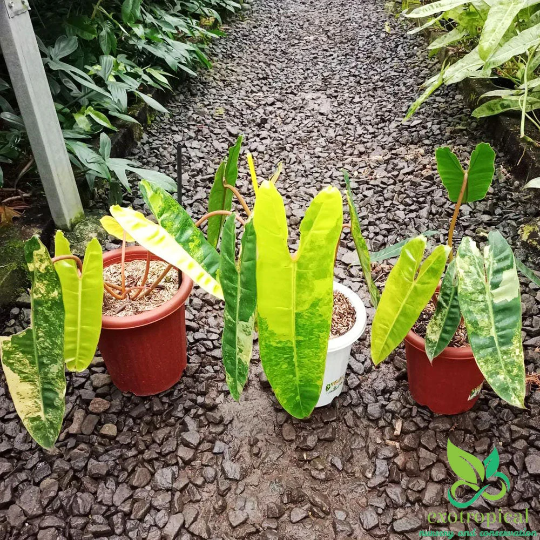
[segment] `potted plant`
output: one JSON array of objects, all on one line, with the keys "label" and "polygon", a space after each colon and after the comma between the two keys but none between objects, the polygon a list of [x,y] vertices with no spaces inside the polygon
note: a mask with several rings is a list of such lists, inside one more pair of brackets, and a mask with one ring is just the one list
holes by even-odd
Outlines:
[{"label": "potted plant", "polygon": [[[426,243],[425,237],[419,236],[406,243],[396,264],[389,275],[373,321],[371,340],[372,360],[377,366],[405,339],[409,384],[412,396],[419,403],[440,414],[456,414],[470,409],[476,403],[484,378],[502,399],[517,407],[524,407],[525,383],[524,358],[521,337],[521,303],[517,268],[524,269],[527,277],[535,276],[514,258],[511,248],[499,232],[491,231],[483,255],[470,237],[463,238],[454,260],[452,251],[453,235],[461,204],[480,200],[485,197],[493,178],[495,154],[488,144],[482,143],[472,153],[468,170],[464,171],[455,155],[447,148],[439,148],[436,153],[438,171],[455,207],[448,234],[448,246],[437,246],[422,264]],[[435,305],[424,338],[414,331],[413,327],[431,300]],[[450,345],[457,329],[464,324],[469,343],[459,348]]]}]

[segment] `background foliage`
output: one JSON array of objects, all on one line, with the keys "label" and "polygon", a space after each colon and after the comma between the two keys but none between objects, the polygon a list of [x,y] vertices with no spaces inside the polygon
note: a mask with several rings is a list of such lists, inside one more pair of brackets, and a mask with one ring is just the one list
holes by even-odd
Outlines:
[{"label": "background foliage", "polygon": [[[77,0],[70,2],[49,2],[45,0],[33,0],[31,13],[49,83],[72,163],[79,180],[86,181],[92,191],[101,185],[109,185],[112,202],[118,201],[123,188],[130,190],[125,171],[137,172],[134,162],[110,158],[110,136],[124,123],[137,123],[135,116],[140,103],[145,102],[157,112],[164,113],[168,110],[151,95],[153,89],[168,89],[183,74],[193,75],[198,66],[211,67],[204,50],[211,39],[220,35],[221,14],[237,10],[241,6],[232,0]],[[0,187],[9,180],[11,187],[34,165],[25,130],[9,80],[3,58],[0,56]],[[151,179],[166,187],[167,179],[155,177]],[[99,149],[90,144],[101,133]]]}]

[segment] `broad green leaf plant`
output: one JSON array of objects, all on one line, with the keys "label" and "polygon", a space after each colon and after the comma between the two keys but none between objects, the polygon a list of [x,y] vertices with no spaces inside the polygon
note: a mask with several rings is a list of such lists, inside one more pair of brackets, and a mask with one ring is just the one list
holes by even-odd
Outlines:
[{"label": "broad green leaf plant", "polygon": [[500,78],[506,80],[506,84],[481,96],[485,102],[473,110],[473,116],[479,118],[495,115],[508,111],[521,112],[521,136],[526,139],[525,124],[527,120],[540,130],[540,125],[534,113],[540,106],[540,75],[538,71],[540,64],[540,0],[499,0],[495,1],[473,0],[438,0],[406,12],[405,16],[425,23],[408,33],[413,33],[429,27],[438,35],[427,48],[432,53],[444,49],[447,58],[439,74],[427,80],[424,84],[425,90],[410,108],[405,118],[409,119],[428,98],[442,85],[456,84],[466,78]]},{"label": "broad green leaf plant", "polygon": [[[495,392],[504,400],[517,407],[524,407],[525,385],[524,357],[521,336],[521,306],[519,280],[517,270],[525,269],[524,275],[530,275],[531,271],[515,258],[509,245],[498,231],[491,231],[483,255],[470,237],[463,238],[454,259],[453,236],[461,204],[482,200],[486,196],[494,175],[495,154],[488,144],[482,143],[473,151],[468,168],[464,169],[456,155],[448,148],[439,148],[436,152],[437,168],[449,198],[455,205],[448,233],[447,246],[437,246],[422,264],[427,239],[421,235],[408,241],[402,248],[399,258],[389,275],[377,308],[372,327],[371,351],[373,362],[378,365],[401,343],[441,284],[434,314],[428,324],[425,339],[426,354],[431,362],[449,345],[462,319],[465,323],[470,345],[478,367]],[[396,251],[388,250],[393,256],[397,255]]]},{"label": "broad green leaf plant", "polygon": [[64,399],[66,390],[65,367],[72,371],[82,371],[87,368],[94,356],[101,329],[101,315],[103,292],[103,265],[101,248],[96,239],[89,243],[85,256],[84,264],[70,252],[69,244],[61,232],[56,235],[56,257],[52,260],[46,248],[37,237],[30,238],[24,246],[25,256],[31,278],[31,327],[16,335],[0,338],[0,356],[8,387],[18,414],[29,433],[38,444],[47,449],[52,448],[60,433],[65,409]]}]

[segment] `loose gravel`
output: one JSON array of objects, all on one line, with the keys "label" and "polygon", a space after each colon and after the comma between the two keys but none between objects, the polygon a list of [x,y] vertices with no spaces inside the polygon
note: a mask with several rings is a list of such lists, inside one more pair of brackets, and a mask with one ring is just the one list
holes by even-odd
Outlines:
[{"label": "loose gravel", "polygon": [[[452,510],[445,493],[456,479],[446,460],[447,439],[483,460],[496,444],[500,455],[500,469],[511,479],[511,491],[493,506],[482,497],[471,509],[485,512],[497,507],[528,513],[530,523],[514,526],[540,530],[540,392],[528,395],[524,411],[506,405],[485,387],[473,411],[454,417],[436,416],[413,402],[407,388],[404,355],[401,349],[377,369],[372,366],[365,337],[354,346],[343,394],[330,406],[316,410],[309,420],[295,421],[281,409],[274,398],[255,352],[249,382],[239,404],[233,401],[226,388],[220,348],[221,304],[197,289],[189,300],[187,318],[189,361],[185,375],[177,386],[158,396],[141,399],[115,390],[99,356],[87,373],[69,375],[66,421],[55,451],[41,452],[21,427],[3,381],[0,390],[0,538],[36,538],[40,540],[104,538],[314,540],[350,538],[418,539],[418,530],[428,528],[428,513]],[[455,88],[442,91],[405,126],[400,122],[420,83],[437,68],[419,36],[407,36],[402,22],[385,10],[384,0],[263,0],[242,20],[234,21],[213,50],[214,68],[183,88],[169,105],[172,115],[152,125],[135,155],[145,164],[174,175],[177,144],[184,144],[184,203],[195,218],[203,214],[215,167],[239,133],[244,133],[261,178],[268,178],[279,161],[285,164],[279,187],[287,202],[293,249],[303,211],[317,191],[330,182],[343,187],[341,168],[348,169],[366,236],[373,251],[425,229],[446,230],[452,211],[437,176],[433,156],[436,147],[446,143],[466,159],[478,141],[490,139],[471,118]],[[481,241],[487,230],[496,226],[517,246],[517,228],[537,210],[504,167],[504,156],[499,156],[497,177],[486,201],[462,208],[458,237],[466,233]],[[523,297],[527,371],[540,371],[540,317],[538,289],[524,282]],[[355,290],[369,306],[369,296],[354,260],[352,240],[344,235],[338,255],[336,279]],[[14,333],[29,323],[28,309],[14,308],[4,333]],[[240,188],[250,193],[247,168],[242,158]],[[457,530],[488,527],[458,523],[445,526]],[[142,200],[135,195],[132,204],[142,208]]]}]

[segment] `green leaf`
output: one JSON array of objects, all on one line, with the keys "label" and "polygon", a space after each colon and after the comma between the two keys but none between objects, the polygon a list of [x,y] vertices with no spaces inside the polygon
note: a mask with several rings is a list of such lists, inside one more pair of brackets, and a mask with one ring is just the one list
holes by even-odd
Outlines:
[{"label": "green leaf", "polygon": [[[495,169],[494,164],[495,158],[495,154],[489,143],[479,143],[471,155],[468,174],[468,180],[462,202],[467,203],[482,200],[485,196],[491,184]],[[455,154],[447,147],[443,147],[436,150],[437,169],[444,185],[448,191],[449,199],[454,203],[458,201],[464,179],[465,174]]]},{"label": "green leaf", "polygon": [[[202,281],[200,285],[212,294],[217,282],[220,262],[219,254],[207,241],[200,229],[196,227],[188,213],[183,209],[173,197],[160,187],[143,180],[139,185],[142,196],[151,211],[157,219],[159,224],[175,241],[196,264],[198,268],[198,273],[191,272]],[[210,285],[209,289],[204,286],[205,281]],[[199,282],[190,275],[195,282]],[[137,236],[131,235],[137,240]],[[220,287],[217,292],[221,293]]]},{"label": "green leaf", "polygon": [[155,110],[159,112],[167,114],[169,111],[163,106],[158,102],[150,96],[136,90],[134,90],[134,93],[140,97],[145,103]]},{"label": "green leaf", "polygon": [[449,464],[455,474],[461,479],[471,484],[477,485],[485,480],[485,472],[483,463],[473,455],[463,450],[456,446],[448,438],[447,447],[447,455]]},{"label": "green leaf", "polygon": [[[498,99],[489,100],[478,107],[473,111],[472,116],[476,118],[483,118],[500,114],[509,111],[516,111],[524,109],[522,102],[525,96],[521,95],[522,96],[515,96]],[[526,112],[530,112],[540,108],[540,99],[534,97],[528,96],[525,108]]]},{"label": "green leaf", "polygon": [[97,30],[90,18],[86,16],[82,15],[77,15],[69,18],[65,23],[66,30],[70,33],[78,36],[85,40],[89,41],[94,39],[97,35]]},{"label": "green leaf", "polygon": [[121,10],[122,19],[124,23],[129,25],[133,24],[139,20],[141,16],[141,0],[124,0]]},{"label": "green leaf", "polygon": [[139,168],[131,166],[127,166],[126,169],[134,173],[140,177],[151,182],[156,185],[170,192],[176,192],[177,188],[177,183],[172,178],[165,174],[158,171],[151,170]]},{"label": "green leaf", "polygon": [[[102,250],[98,240],[94,237],[87,245],[83,265],[82,276],[79,276],[76,264],[72,259],[55,262],[55,269],[60,279],[65,312],[65,326],[64,357],[67,367],[71,371],[81,372],[88,368],[94,357],[101,332],[103,298],[104,290]],[[57,231],[55,238],[55,257],[71,254],[69,243],[61,231]]]},{"label": "green leaf", "polygon": [[468,34],[467,30],[462,28],[456,27],[456,28],[434,40],[434,41],[429,44],[428,50],[434,50],[442,48],[447,46],[460,40]]},{"label": "green leaf", "polygon": [[431,15],[452,9],[470,3],[470,0],[438,0],[438,1],[419,7],[410,13],[404,15],[411,18],[422,18],[427,17]]},{"label": "green leaf", "polygon": [[8,387],[18,414],[27,430],[37,443],[48,450],[53,447],[61,429],[65,408],[64,401],[66,386],[63,352],[64,348],[64,311],[60,282],[47,250],[36,236],[26,242],[24,250],[32,281],[31,299],[32,315],[32,327],[16,335],[6,338],[0,338],[1,360]]},{"label": "green leaf", "polygon": [[288,247],[288,227],[283,200],[273,183],[264,181],[259,188],[253,215],[257,241],[257,301],[260,355],[264,370],[279,402],[290,415],[303,419],[311,414],[319,398],[324,376],[333,305],[333,275],[335,251],[340,237],[343,219],[342,200],[339,191],[332,187],[327,187],[316,196],[309,207],[300,226],[300,242],[298,252],[291,256]]},{"label": "green leaf", "polygon": [[455,259],[448,266],[447,271],[442,282],[440,293],[438,297],[435,312],[428,325],[425,338],[427,355],[431,362],[436,357],[448,346],[458,327],[461,320],[461,314],[459,306],[458,296],[457,277],[455,271]]},{"label": "green leaf", "polygon": [[389,276],[373,321],[371,343],[371,353],[373,361],[376,365],[383,361],[403,340],[416,321],[434,293],[444,270],[445,264],[450,251],[449,247],[441,245],[435,248],[429,257],[422,263],[427,239],[423,236],[419,236],[409,241],[403,248],[400,257]]},{"label": "green leaf", "polygon": [[343,171],[347,190],[347,200],[351,222],[351,231],[362,269],[370,295],[373,307],[377,307],[380,297],[380,293],[372,278],[370,254],[365,240],[361,231],[360,221],[354,204],[350,184],[349,174],[345,170]]},{"label": "green leaf", "polygon": [[429,85],[426,89],[409,108],[403,122],[405,122],[411,118],[422,105],[436,90],[442,86],[443,82],[444,73],[445,72],[441,71],[438,77],[433,81],[431,81]]},{"label": "green leaf", "polygon": [[105,133],[100,133],[100,142],[99,153],[106,162],[110,157],[112,147],[112,143],[110,137]]},{"label": "green leaf", "polygon": [[[376,252],[371,253],[371,262],[375,263],[394,258],[399,256],[402,250],[403,246],[407,244],[412,238],[409,238],[394,244],[386,247]],[[441,233],[438,231],[427,230],[421,234],[427,238]]]},{"label": "green leaf", "polygon": [[530,49],[535,47],[540,44],[540,24],[536,24],[535,26],[526,29],[510,39],[496,50],[495,50],[486,63],[486,68],[491,69],[496,67],[519,55],[523,54]]},{"label": "green leaf", "polygon": [[95,121],[99,124],[110,129],[114,131],[118,131],[116,127],[114,127],[106,116],[102,112],[96,111],[93,107],[89,106],[86,109],[86,115],[88,115]]},{"label": "green leaf", "polygon": [[[235,188],[238,174],[238,161],[242,143],[243,136],[239,136],[234,146],[230,148],[227,161],[221,164],[216,173],[209,197],[208,208],[208,213],[219,210],[225,210],[230,211],[232,207],[233,194],[231,190],[224,188],[224,181]],[[214,247],[217,247],[223,224],[225,220],[225,216],[218,215],[208,218],[207,239]]]},{"label": "green leaf", "polygon": [[524,360],[521,333],[521,306],[520,287],[514,258],[511,248],[499,232],[493,231],[488,236],[489,244],[483,257],[472,239],[467,236],[463,239],[458,250],[457,261],[459,303],[466,324],[469,341],[479,368],[492,388],[502,399],[515,406],[524,408],[525,378]]},{"label": "green leaf", "polygon": [[235,263],[236,242],[235,233],[236,221],[233,213],[225,221],[221,245],[220,274],[225,301],[224,320],[224,327],[222,339],[222,352],[227,384],[234,399],[238,401],[248,378],[250,361],[252,356],[253,338],[256,304],[256,240],[253,220],[248,221],[242,239],[242,246],[239,264]]},{"label": "green leaf", "polygon": [[498,451],[496,447],[494,447],[493,451],[484,459],[483,463],[485,467],[485,475],[486,479],[490,479],[498,470],[500,460]]},{"label": "green leaf", "polygon": [[436,155],[437,169],[442,181],[448,192],[449,198],[453,203],[457,202],[463,183],[465,173],[456,155],[451,151],[449,147],[440,147],[436,149]]},{"label": "green leaf", "polygon": [[99,59],[101,70],[100,68],[99,74],[105,82],[108,82],[110,76],[112,72],[114,67],[114,63],[115,59],[109,55],[102,55]]},{"label": "green leaf", "polygon": [[77,37],[73,36],[70,37],[66,36],[60,36],[56,41],[54,47],[50,49],[50,54],[53,59],[59,60],[73,53],[78,47],[78,41]]},{"label": "green leaf", "polygon": [[117,45],[117,40],[113,30],[108,26],[104,26],[98,37],[101,50],[102,50],[103,54],[108,55],[111,53],[116,53]]},{"label": "green leaf", "polygon": [[519,12],[522,8],[523,4],[523,0],[500,0],[492,5],[489,10],[486,20],[483,27],[479,42],[479,53],[481,58],[485,61],[494,52],[497,47]]},{"label": "green leaf", "polygon": [[516,265],[517,269],[526,277],[535,284],[540,287],[540,277],[535,274],[533,270],[529,268],[519,259],[515,256]]}]

